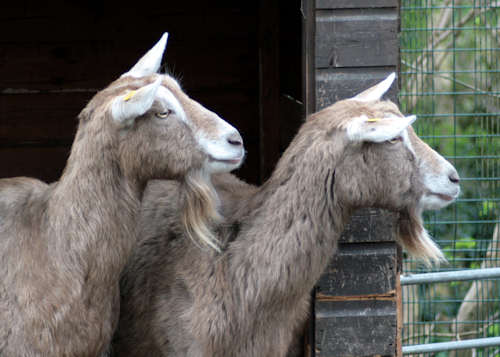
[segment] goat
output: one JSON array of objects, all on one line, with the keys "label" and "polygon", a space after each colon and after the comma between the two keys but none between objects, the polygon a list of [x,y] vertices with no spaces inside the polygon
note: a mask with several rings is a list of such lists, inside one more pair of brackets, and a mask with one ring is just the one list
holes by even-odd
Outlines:
[{"label": "goat", "polygon": [[[186,95],[174,78],[158,72],[168,36],[166,32],[157,44],[142,57],[131,69],[94,96],[79,115],[79,124],[67,164],[59,181],[49,185],[37,180],[23,177],[0,180],[0,339],[0,356],[98,356],[106,352],[118,319],[119,305],[119,278],[135,242],[136,223],[144,190],[149,180],[162,178],[177,180],[186,192],[187,200],[183,222],[191,237],[209,245],[216,246],[207,227],[209,222],[218,218],[209,177],[211,173],[232,170],[240,165],[243,155],[242,139],[236,129]],[[202,209],[205,215],[198,215]]]},{"label": "goat", "polygon": [[430,262],[444,260],[441,252],[422,227],[421,211],[445,207],[459,195],[459,177],[454,167],[417,137],[410,125],[416,116],[404,117],[394,103],[379,100],[391,85],[396,75],[392,74],[382,82],[353,98],[338,102],[309,117],[284,153],[270,179],[260,187],[250,186],[228,174],[212,176],[221,200],[221,210],[226,222],[217,226],[217,234],[224,247],[221,253],[200,250],[187,239],[178,218],[177,206],[183,203],[174,197],[178,184],[166,181],[151,181],[143,200],[139,225],[139,243],[124,271],[121,286],[122,301],[120,319],[112,347],[118,356],[228,356],[235,357],[266,356],[279,357],[287,354],[294,336],[306,319],[310,302],[310,292],[335,251],[339,237],[354,210],[363,207],[378,207],[400,212],[400,240],[409,252]]}]

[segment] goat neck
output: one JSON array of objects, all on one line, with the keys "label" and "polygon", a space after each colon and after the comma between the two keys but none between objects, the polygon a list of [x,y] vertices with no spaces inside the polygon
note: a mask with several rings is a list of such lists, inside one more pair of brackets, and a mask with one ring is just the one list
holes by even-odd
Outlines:
[{"label": "goat neck", "polygon": [[[228,270],[234,273],[236,280],[240,274],[250,285],[255,282],[254,287],[243,284],[237,284],[245,290],[240,292],[248,302],[248,293],[261,294],[263,290],[269,293],[274,291],[278,300],[289,300],[305,294],[313,287],[336,248],[338,239],[347,224],[352,212],[363,203],[341,200],[345,195],[339,192],[338,176],[342,176],[344,136],[340,135],[329,138],[339,144],[326,151],[308,143],[322,141],[325,133],[315,129],[311,123],[306,123],[282,157],[270,179],[250,199],[238,206],[235,216],[245,217],[240,227],[240,232],[246,237],[228,245],[228,257],[232,258]],[[241,306],[252,307],[246,303]]]},{"label": "goat neck", "polygon": [[[52,216],[47,220],[56,223],[54,227],[71,227],[83,217],[86,224],[74,226],[65,236],[57,235],[53,243],[53,252],[57,252],[58,262],[65,262],[69,267],[63,271],[74,272],[74,256],[78,256],[84,271],[113,271],[119,273],[131,249],[133,241],[124,237],[133,237],[135,232],[134,223],[139,210],[142,193],[147,182],[136,176],[125,176],[120,166],[118,152],[119,143],[115,135],[107,135],[114,129],[101,127],[109,125],[108,121],[93,120],[81,124],[69,158],[67,166],[60,179],[53,187],[53,193],[48,201],[48,211]],[[114,274],[96,275],[96,280],[103,279],[104,281],[89,280],[96,284],[112,283],[118,277]],[[81,236],[86,237],[83,245]],[[94,135],[98,131],[102,135]],[[68,252],[73,252],[68,257]],[[96,249],[99,245],[102,249]]]}]

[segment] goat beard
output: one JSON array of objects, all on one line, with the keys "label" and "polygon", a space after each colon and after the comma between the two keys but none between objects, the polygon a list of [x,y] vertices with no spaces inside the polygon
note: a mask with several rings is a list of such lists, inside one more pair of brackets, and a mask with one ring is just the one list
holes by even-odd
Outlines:
[{"label": "goat beard", "polygon": [[397,238],[399,242],[407,251],[410,255],[423,261],[428,267],[434,264],[438,265],[447,261],[440,249],[432,239],[424,227],[421,212],[418,208],[412,207],[400,213],[398,223],[399,233]]},{"label": "goat beard", "polygon": [[209,247],[218,252],[220,251],[220,242],[214,233],[213,228],[222,222],[222,217],[218,211],[220,204],[219,197],[210,180],[210,175],[202,170],[195,170],[186,175],[183,183],[184,201],[181,215],[182,221],[186,234],[195,244],[201,248]]}]

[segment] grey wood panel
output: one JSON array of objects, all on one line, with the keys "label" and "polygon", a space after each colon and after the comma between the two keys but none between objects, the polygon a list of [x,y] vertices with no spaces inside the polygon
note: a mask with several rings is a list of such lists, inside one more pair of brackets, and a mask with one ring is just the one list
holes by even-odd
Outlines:
[{"label": "grey wood panel", "polygon": [[351,356],[384,355],[395,355],[397,319],[396,312],[396,302],[389,300],[376,300],[368,301],[316,301],[315,315],[316,323],[315,337],[316,341],[316,357]]},{"label": "grey wood panel", "polygon": [[[395,241],[397,230],[397,214],[379,209],[364,209],[355,213],[342,235],[338,250],[317,284],[315,292],[313,320],[314,324],[313,341],[310,355],[318,357],[343,356],[370,356],[377,355],[396,356],[398,290],[396,284],[398,247]],[[314,43],[315,91],[316,111],[340,100],[351,97],[379,82],[392,72],[397,72],[399,64],[399,0],[315,0],[316,11]],[[398,80],[384,97],[397,103]]]},{"label": "grey wood panel", "polygon": [[382,296],[386,297],[395,293],[396,286],[394,269],[395,269],[397,258],[397,246],[393,241],[388,243],[354,244],[342,244],[323,274],[317,284],[317,296],[357,296],[364,295],[376,298]]},{"label": "grey wood panel", "polygon": [[316,68],[340,67],[392,66],[397,64],[399,59],[398,42],[398,13],[396,9],[383,9],[347,10],[330,10],[317,11],[316,20]]},{"label": "grey wood panel", "polygon": [[340,241],[343,242],[357,243],[372,242],[392,242],[397,232],[397,228],[394,223],[397,217],[396,213],[385,210],[370,208],[360,209],[353,214],[350,221],[342,234]]},{"label": "grey wood panel", "polygon": [[[397,71],[397,66],[392,67],[366,68],[339,69],[328,69],[316,70],[316,99],[317,111],[339,100],[349,98],[355,95],[381,81],[391,73]],[[397,102],[398,85],[397,80],[393,84],[390,90],[386,93],[385,98]]]},{"label": "grey wood panel", "polygon": [[371,1],[363,0],[316,0],[316,9],[328,9],[351,8],[366,8],[389,7],[397,7],[399,2],[398,0],[369,0]]}]

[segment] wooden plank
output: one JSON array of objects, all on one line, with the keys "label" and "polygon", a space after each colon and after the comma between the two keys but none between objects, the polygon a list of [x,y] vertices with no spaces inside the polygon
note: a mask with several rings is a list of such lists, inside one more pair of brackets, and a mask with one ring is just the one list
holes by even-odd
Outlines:
[{"label": "wooden plank", "polygon": [[[10,88],[21,89],[54,90],[59,89],[101,89],[131,67],[143,53],[142,52],[151,43],[126,47],[114,43],[85,41],[77,43],[63,42],[40,44],[36,43],[3,45],[0,51],[0,91]],[[220,44],[220,47],[204,45],[197,48],[169,45],[164,61],[165,65],[181,78],[181,82],[187,90],[212,90],[216,88],[247,89],[256,87],[255,79],[258,72],[257,57],[252,48],[241,46],[229,46]],[[203,65],[192,59],[201,58]],[[198,55],[203,51],[203,56]]]},{"label": "wooden plank", "polygon": [[[392,67],[368,68],[339,69],[329,69],[317,70],[316,75],[316,93],[317,103],[316,101],[317,111],[342,99],[350,98],[384,79],[391,73],[397,71],[397,66]],[[396,80],[384,97],[397,102],[398,82]]]},{"label": "wooden plank", "polygon": [[0,143],[11,142],[25,142],[52,139],[72,141],[75,132],[78,124],[77,117],[79,113],[93,95],[93,93],[56,93],[52,94],[48,93],[0,95],[0,116],[2,119],[0,122]]},{"label": "wooden plank", "polygon": [[397,256],[397,250],[396,243],[392,242],[388,243],[352,244],[341,244],[337,252],[334,256],[316,285],[318,298],[370,295],[389,295],[394,294],[396,288],[395,281],[395,267]]},{"label": "wooden plank", "polygon": [[315,112],[316,107],[315,88],[316,84],[315,75],[315,46],[316,16],[314,0],[302,0],[302,7],[303,14],[302,23],[302,42],[303,86],[303,92],[302,96],[305,106],[305,113],[307,116]]},{"label": "wooden plank", "polygon": [[2,45],[2,49],[0,53],[0,76],[2,77],[1,90],[12,88],[50,90],[64,88],[89,88],[100,89],[129,68],[134,62],[129,60],[135,54],[133,50],[116,49],[112,44],[104,42],[93,43],[89,42],[78,43],[62,42],[53,42],[51,43],[14,43]]},{"label": "wooden plank", "polygon": [[397,314],[397,320],[396,343],[396,357],[403,357],[402,348],[402,332],[404,323],[403,318],[403,309],[402,294],[402,290],[400,280],[400,275],[401,273],[398,268],[396,275],[396,292]]},{"label": "wooden plank", "polygon": [[395,224],[398,215],[395,213],[390,211],[372,208],[365,208],[357,211],[352,215],[350,221],[341,236],[340,242],[345,243],[360,243],[383,242],[394,242],[398,229]]},{"label": "wooden plank", "polygon": [[[137,8],[133,6],[123,6],[123,4],[116,1],[96,2],[88,2],[84,1],[70,2],[63,0],[53,0],[45,3],[33,0],[26,0],[21,2],[10,1],[2,3],[2,12],[0,12],[0,20],[8,19],[14,17],[53,16],[59,14],[75,15],[101,17],[108,19],[110,21],[116,21],[116,18],[127,13],[137,12]],[[170,2],[167,4],[160,2],[149,2],[147,8],[149,13],[160,14],[171,14],[188,13],[209,14],[220,13],[221,11],[242,12],[247,12],[255,8],[254,2],[236,2],[232,0],[219,0],[215,2],[197,1],[182,1]],[[154,14],[146,14],[145,19]],[[138,15],[133,20],[139,20]]]},{"label": "wooden plank", "polygon": [[397,7],[399,2],[396,0],[316,0],[316,9],[336,9],[349,8],[353,9],[368,8],[393,7]]},{"label": "wooden plank", "polygon": [[316,357],[353,356],[394,355],[396,342],[396,309],[394,300],[366,300],[362,301],[315,301],[315,324]]},{"label": "wooden plank", "polygon": [[70,151],[70,146],[63,146],[59,147],[32,147],[10,148],[0,148],[0,161],[2,164],[0,167],[0,178],[22,176],[34,177],[46,182],[52,182],[58,180],[61,175]]},{"label": "wooden plank", "polygon": [[93,4],[66,2],[61,3],[50,2],[44,7],[19,2],[0,13],[0,42],[35,42],[58,41],[75,42],[91,40],[96,41],[112,41],[121,40],[125,42],[143,38],[157,39],[164,31],[168,31],[182,42],[199,43],[200,38],[215,40],[220,37],[233,38],[246,38],[257,31],[256,19],[257,13],[257,5],[245,2],[237,5],[231,4],[220,6],[203,6],[203,2],[186,2],[186,6],[176,9],[161,3],[153,3],[148,7],[146,16],[138,16],[136,7],[112,6],[113,2],[101,3],[97,7]]},{"label": "wooden plank", "polygon": [[[394,356],[397,350],[397,301],[398,295],[396,283],[398,248],[394,241],[397,233],[397,214],[388,211],[367,209],[355,213],[341,238],[339,249],[317,284],[314,302],[314,348],[311,354],[317,357],[329,356],[371,356],[375,355]],[[399,23],[398,0],[316,0],[315,69],[315,109],[319,110],[339,100],[351,97],[382,80],[389,74],[397,71],[399,59],[398,34]],[[397,82],[385,97],[397,102]]]},{"label": "wooden plank", "polygon": [[399,60],[398,41],[398,12],[394,9],[372,9],[370,10],[322,10],[316,13],[316,68],[328,68],[380,66],[396,66]]}]

